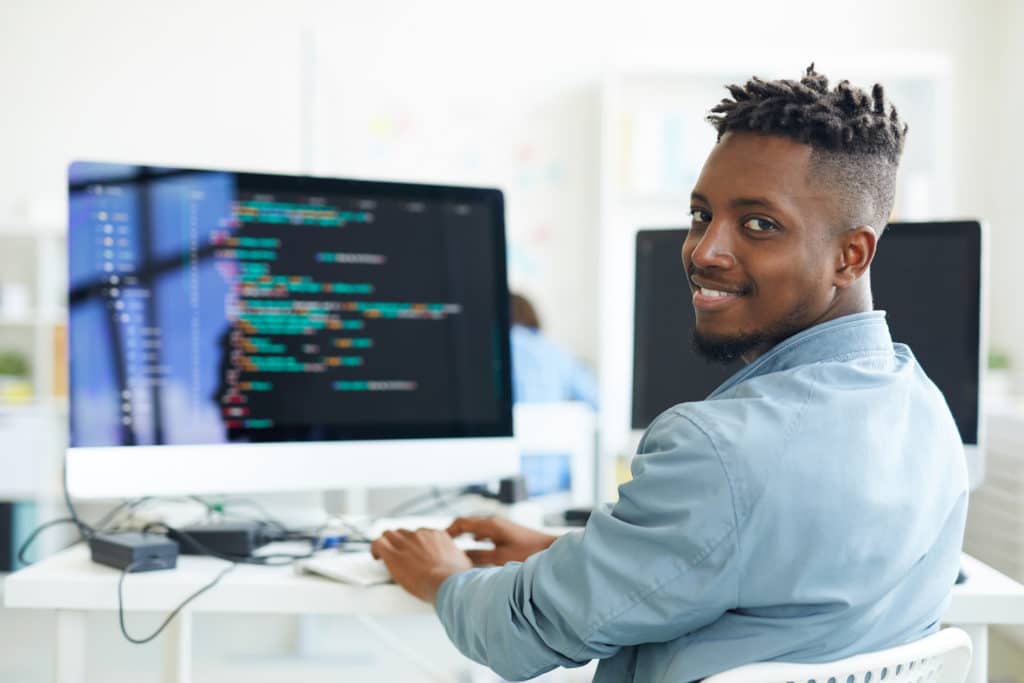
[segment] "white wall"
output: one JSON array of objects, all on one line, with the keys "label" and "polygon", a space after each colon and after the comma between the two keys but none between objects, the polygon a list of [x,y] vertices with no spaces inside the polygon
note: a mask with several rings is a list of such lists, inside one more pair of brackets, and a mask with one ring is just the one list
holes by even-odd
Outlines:
[{"label": "white wall", "polygon": [[985,100],[974,103],[976,114],[964,134],[965,140],[989,137],[983,190],[985,194],[980,203],[994,226],[991,259],[991,343],[1013,354],[1015,386],[1018,392],[1024,392],[1024,306],[1021,302],[1021,256],[1024,252],[1024,231],[1021,214],[1020,199],[1024,184],[1024,135],[1021,131],[1024,107],[1024,43],[1020,40],[1024,31],[1024,3],[1019,0],[995,0],[993,51],[989,60],[978,65],[977,78],[990,79],[992,86]]},{"label": "white wall", "polygon": [[[1022,47],[1012,39],[1024,26],[1020,2],[971,0],[866,0],[849,7],[814,1],[729,3],[535,1],[504,3],[384,1],[371,3],[320,1],[138,3],[127,0],[8,2],[0,6],[0,216],[28,212],[60,216],[64,165],[72,158],[122,159],[173,164],[497,184],[508,192],[510,236],[524,254],[512,261],[512,281],[535,297],[552,333],[595,365],[598,345],[597,148],[599,134],[597,86],[608,69],[730,59],[791,58],[794,75],[812,59],[828,74],[820,55],[931,51],[951,55],[956,70],[954,213],[993,218],[993,338],[1009,349],[1024,339],[1014,300],[1014,255],[1023,245],[1009,203],[1017,188],[1013,170],[1023,150],[1012,134],[1019,92],[1003,107],[984,104],[1020,81],[1010,65],[1022,63]],[[313,63],[312,81],[303,82],[303,59]]]}]

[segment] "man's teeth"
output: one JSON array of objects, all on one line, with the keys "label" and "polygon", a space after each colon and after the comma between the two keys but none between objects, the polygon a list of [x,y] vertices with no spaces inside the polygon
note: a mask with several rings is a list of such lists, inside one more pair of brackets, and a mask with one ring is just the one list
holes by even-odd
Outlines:
[{"label": "man's teeth", "polygon": [[712,297],[721,297],[734,296],[735,294],[727,292],[700,287],[700,291],[702,295]]}]

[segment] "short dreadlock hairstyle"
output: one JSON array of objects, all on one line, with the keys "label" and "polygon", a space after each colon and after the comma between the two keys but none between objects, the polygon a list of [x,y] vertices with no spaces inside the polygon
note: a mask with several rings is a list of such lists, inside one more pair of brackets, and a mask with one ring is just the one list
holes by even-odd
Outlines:
[{"label": "short dreadlock hairstyle", "polygon": [[812,147],[811,164],[812,181],[824,184],[842,197],[841,225],[834,226],[836,230],[850,229],[863,225],[871,225],[879,235],[887,223],[894,204],[896,173],[908,126],[901,121],[895,108],[886,101],[882,85],[875,83],[870,94],[844,80],[830,90],[827,76],[815,72],[813,62],[799,81],[785,79],[766,81],[755,76],[743,86],[727,85],[733,99],[726,98],[712,108],[707,118],[717,131],[719,141],[728,132],[745,132],[784,137]]}]

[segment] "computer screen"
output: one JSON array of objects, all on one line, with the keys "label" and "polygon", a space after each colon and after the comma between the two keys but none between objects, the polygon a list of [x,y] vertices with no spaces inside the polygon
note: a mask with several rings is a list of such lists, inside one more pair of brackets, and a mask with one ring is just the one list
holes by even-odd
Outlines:
[{"label": "computer screen", "polygon": [[[965,445],[976,446],[979,442],[979,385],[982,350],[982,229],[976,221],[953,222],[891,223],[881,237],[870,272],[875,309],[885,310],[894,341],[907,343],[931,379],[945,395]],[[676,403],[702,400],[742,365],[741,360],[728,367],[706,362],[692,351],[690,344],[694,321],[690,294],[681,262],[681,250],[687,229],[642,230],[637,234],[632,429],[644,429],[661,412]]]},{"label": "computer screen", "polygon": [[742,360],[726,366],[708,362],[697,355],[690,346],[695,321],[691,294],[680,257],[686,229],[670,228],[638,231],[636,244],[632,411],[632,430],[643,430],[664,410],[678,403],[702,400],[727,378],[743,365]]},{"label": "computer screen", "polygon": [[[69,486],[87,496],[96,486],[104,457],[130,464],[125,488],[141,494],[166,487],[146,474],[164,457],[196,469],[185,474],[187,490],[253,490],[420,483],[516,470],[510,451],[512,423],[503,197],[498,190],[81,162],[69,168],[69,354],[70,410]],[[209,457],[236,470],[207,483]],[[454,453],[476,448],[473,465],[452,468]],[[325,459],[302,462],[312,452]]]},{"label": "computer screen", "polygon": [[894,340],[908,345],[928,375],[944,394],[965,444],[977,444],[979,427],[979,383],[981,376],[981,298],[982,264],[981,225],[973,221],[957,222],[891,223],[883,233],[871,269],[871,281],[875,308],[887,311],[887,319]]}]

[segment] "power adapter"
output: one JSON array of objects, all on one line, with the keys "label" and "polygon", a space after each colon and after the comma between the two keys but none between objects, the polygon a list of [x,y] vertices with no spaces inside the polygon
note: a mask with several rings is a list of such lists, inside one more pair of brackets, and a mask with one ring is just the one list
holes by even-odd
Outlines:
[{"label": "power adapter", "polygon": [[175,568],[179,549],[176,542],[159,534],[136,532],[123,532],[119,533],[96,533],[88,539],[92,561],[119,569],[127,570],[132,573]]},{"label": "power adapter", "polygon": [[477,495],[487,499],[495,500],[504,504],[515,504],[528,498],[525,478],[519,474],[499,479],[499,489],[497,493],[492,492],[483,484],[471,484],[460,490],[460,495]]},{"label": "power adapter", "polygon": [[256,549],[274,540],[273,535],[268,533],[265,523],[257,521],[231,521],[191,526],[180,529],[170,529],[167,534],[180,544],[182,554],[191,555],[203,555],[214,554],[233,557],[250,557]]},{"label": "power adapter", "polygon": [[496,498],[500,503],[511,504],[526,500],[528,496],[526,482],[524,477],[519,475],[502,478],[499,482],[499,490]]}]

